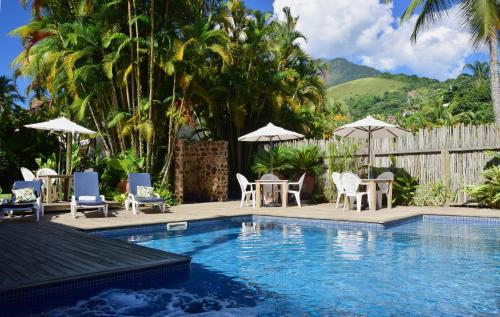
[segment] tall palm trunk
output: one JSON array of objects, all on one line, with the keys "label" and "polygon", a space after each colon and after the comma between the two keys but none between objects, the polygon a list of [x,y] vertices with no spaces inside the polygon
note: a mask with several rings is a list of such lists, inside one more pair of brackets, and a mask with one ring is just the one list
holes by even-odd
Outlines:
[{"label": "tall palm trunk", "polygon": [[[141,111],[141,93],[142,89],[141,86],[140,63],[140,58],[139,53],[140,55],[139,38],[140,38],[137,17],[137,11],[136,0],[133,0],[132,3],[133,7],[134,19],[135,33],[136,39],[135,44],[136,42],[136,66],[135,70],[136,78],[136,90],[137,106],[137,110],[138,118],[136,124],[140,124],[142,122]],[[140,130],[138,135],[139,145],[139,156],[143,158],[143,138]]]},{"label": "tall palm trunk", "polygon": [[[150,49],[149,72],[149,93],[148,100],[149,104],[148,115],[148,120],[152,122],[153,116],[153,84],[154,52],[154,30],[155,32],[154,25],[155,21],[154,19],[155,1],[151,0],[151,16],[150,39]],[[152,156],[151,150],[152,144],[152,140],[154,140],[155,129],[153,129],[153,135],[151,139],[147,140],[146,147],[146,168],[149,172],[151,168]]]},{"label": "tall palm trunk", "polygon": [[498,49],[498,38],[497,34],[492,34],[488,37],[488,41],[490,52],[490,70],[491,76],[490,80],[492,101],[495,115],[495,122],[500,126],[500,77],[499,72]]}]

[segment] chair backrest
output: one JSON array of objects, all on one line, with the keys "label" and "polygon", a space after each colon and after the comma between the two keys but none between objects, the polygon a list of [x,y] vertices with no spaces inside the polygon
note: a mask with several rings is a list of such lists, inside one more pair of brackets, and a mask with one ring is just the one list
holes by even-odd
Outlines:
[{"label": "chair backrest", "polygon": [[98,174],[95,172],[75,172],[73,176],[74,180],[74,193],[77,198],[81,196],[91,196],[98,197],[100,194],[99,189]]},{"label": "chair backrest", "polygon": [[346,172],[348,173],[344,173],[341,175],[341,179],[342,185],[347,195],[356,193],[361,182],[361,180],[359,176],[353,173],[352,173]]},{"label": "chair backrest", "polygon": [[149,173],[129,173],[128,176],[129,189],[129,193],[133,195],[137,195],[137,186],[140,186],[151,187],[151,177]]},{"label": "chair backrest", "polygon": [[333,172],[332,174],[332,178],[334,183],[336,187],[338,192],[343,192],[344,190],[342,183],[341,176],[341,174],[337,172]]},{"label": "chair backrest", "polygon": [[35,174],[30,170],[24,167],[21,167],[20,169],[23,177],[25,181],[33,181],[35,178]]},{"label": "chair backrest", "polygon": [[[279,180],[279,176],[278,178],[276,175],[268,173],[269,174],[266,174],[262,175],[261,180]],[[272,185],[262,185],[263,190],[264,194],[272,192]]]},{"label": "chair backrest", "polygon": [[47,176],[58,175],[57,172],[49,168],[40,168],[36,173],[37,177],[43,176]]},{"label": "chair backrest", "polygon": [[[47,176],[58,175],[57,172],[49,168],[40,168],[36,173],[37,178],[39,178],[43,176]],[[56,179],[52,179],[51,182],[52,185],[54,185],[56,181]],[[46,180],[42,179],[43,184],[45,185],[45,181]]]},{"label": "chair backrest", "polygon": [[[15,181],[12,188],[13,190],[27,188],[33,188],[35,193],[36,197],[40,197],[40,196],[42,192],[42,184],[41,180],[34,180],[32,181]],[[12,201],[16,201],[14,197],[12,197]]]},{"label": "chair backrest", "polygon": [[245,192],[247,189],[249,182],[247,178],[241,174],[239,173],[237,173],[236,176],[242,192]]},{"label": "chair backrest", "polygon": [[88,168],[83,171],[85,172],[94,172],[94,169],[92,168]]},{"label": "chair backrest", "polygon": [[304,173],[301,177],[298,182],[299,186],[298,184],[299,189],[298,191],[300,192],[303,185],[304,180],[306,175],[306,173]]},{"label": "chair backrest", "polygon": [[[394,174],[391,172],[384,172],[377,176],[377,179],[381,179],[394,180]],[[389,188],[389,185],[386,183],[378,183],[378,185],[379,189],[383,192],[387,192]]]}]

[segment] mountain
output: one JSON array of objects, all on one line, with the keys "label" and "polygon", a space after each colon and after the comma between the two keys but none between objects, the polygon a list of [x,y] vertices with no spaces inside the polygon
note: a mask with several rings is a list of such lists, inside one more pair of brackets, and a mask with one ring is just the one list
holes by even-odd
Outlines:
[{"label": "mountain", "polygon": [[358,65],[351,62],[344,58],[336,58],[331,60],[323,62],[327,65],[327,71],[325,77],[327,86],[332,86],[351,81],[356,79],[370,77],[375,77],[381,74],[381,72],[373,68],[361,65]]}]

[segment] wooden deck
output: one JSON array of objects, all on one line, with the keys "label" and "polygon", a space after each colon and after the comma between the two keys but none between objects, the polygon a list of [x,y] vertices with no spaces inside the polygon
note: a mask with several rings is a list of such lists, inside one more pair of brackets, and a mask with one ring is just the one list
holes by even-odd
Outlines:
[{"label": "wooden deck", "polygon": [[190,258],[183,256],[156,250],[120,241],[92,236],[60,224],[28,222],[7,221],[0,224],[0,298],[4,292],[52,284],[102,276],[109,274],[148,269],[190,262]]}]

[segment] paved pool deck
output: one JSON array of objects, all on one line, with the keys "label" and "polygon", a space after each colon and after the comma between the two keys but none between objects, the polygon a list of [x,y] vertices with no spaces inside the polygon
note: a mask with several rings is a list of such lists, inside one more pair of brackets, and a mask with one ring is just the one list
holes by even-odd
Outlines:
[{"label": "paved pool deck", "polygon": [[142,208],[137,216],[130,211],[119,209],[110,210],[110,216],[104,218],[101,213],[95,212],[77,213],[77,218],[73,219],[69,212],[59,213],[46,213],[41,221],[55,223],[83,230],[129,226],[209,219],[225,217],[248,215],[260,215],[328,220],[364,222],[386,224],[421,215],[473,216],[478,217],[500,217],[500,210],[481,208],[459,207],[428,207],[400,206],[390,209],[385,208],[375,211],[364,210],[360,212],[353,210],[344,210],[340,207],[335,209],[335,204],[330,203],[307,205],[301,207],[291,206],[287,208],[277,207],[266,207],[258,208],[246,207],[240,208],[239,201],[221,202],[186,204],[171,207],[164,215],[156,208]]}]

